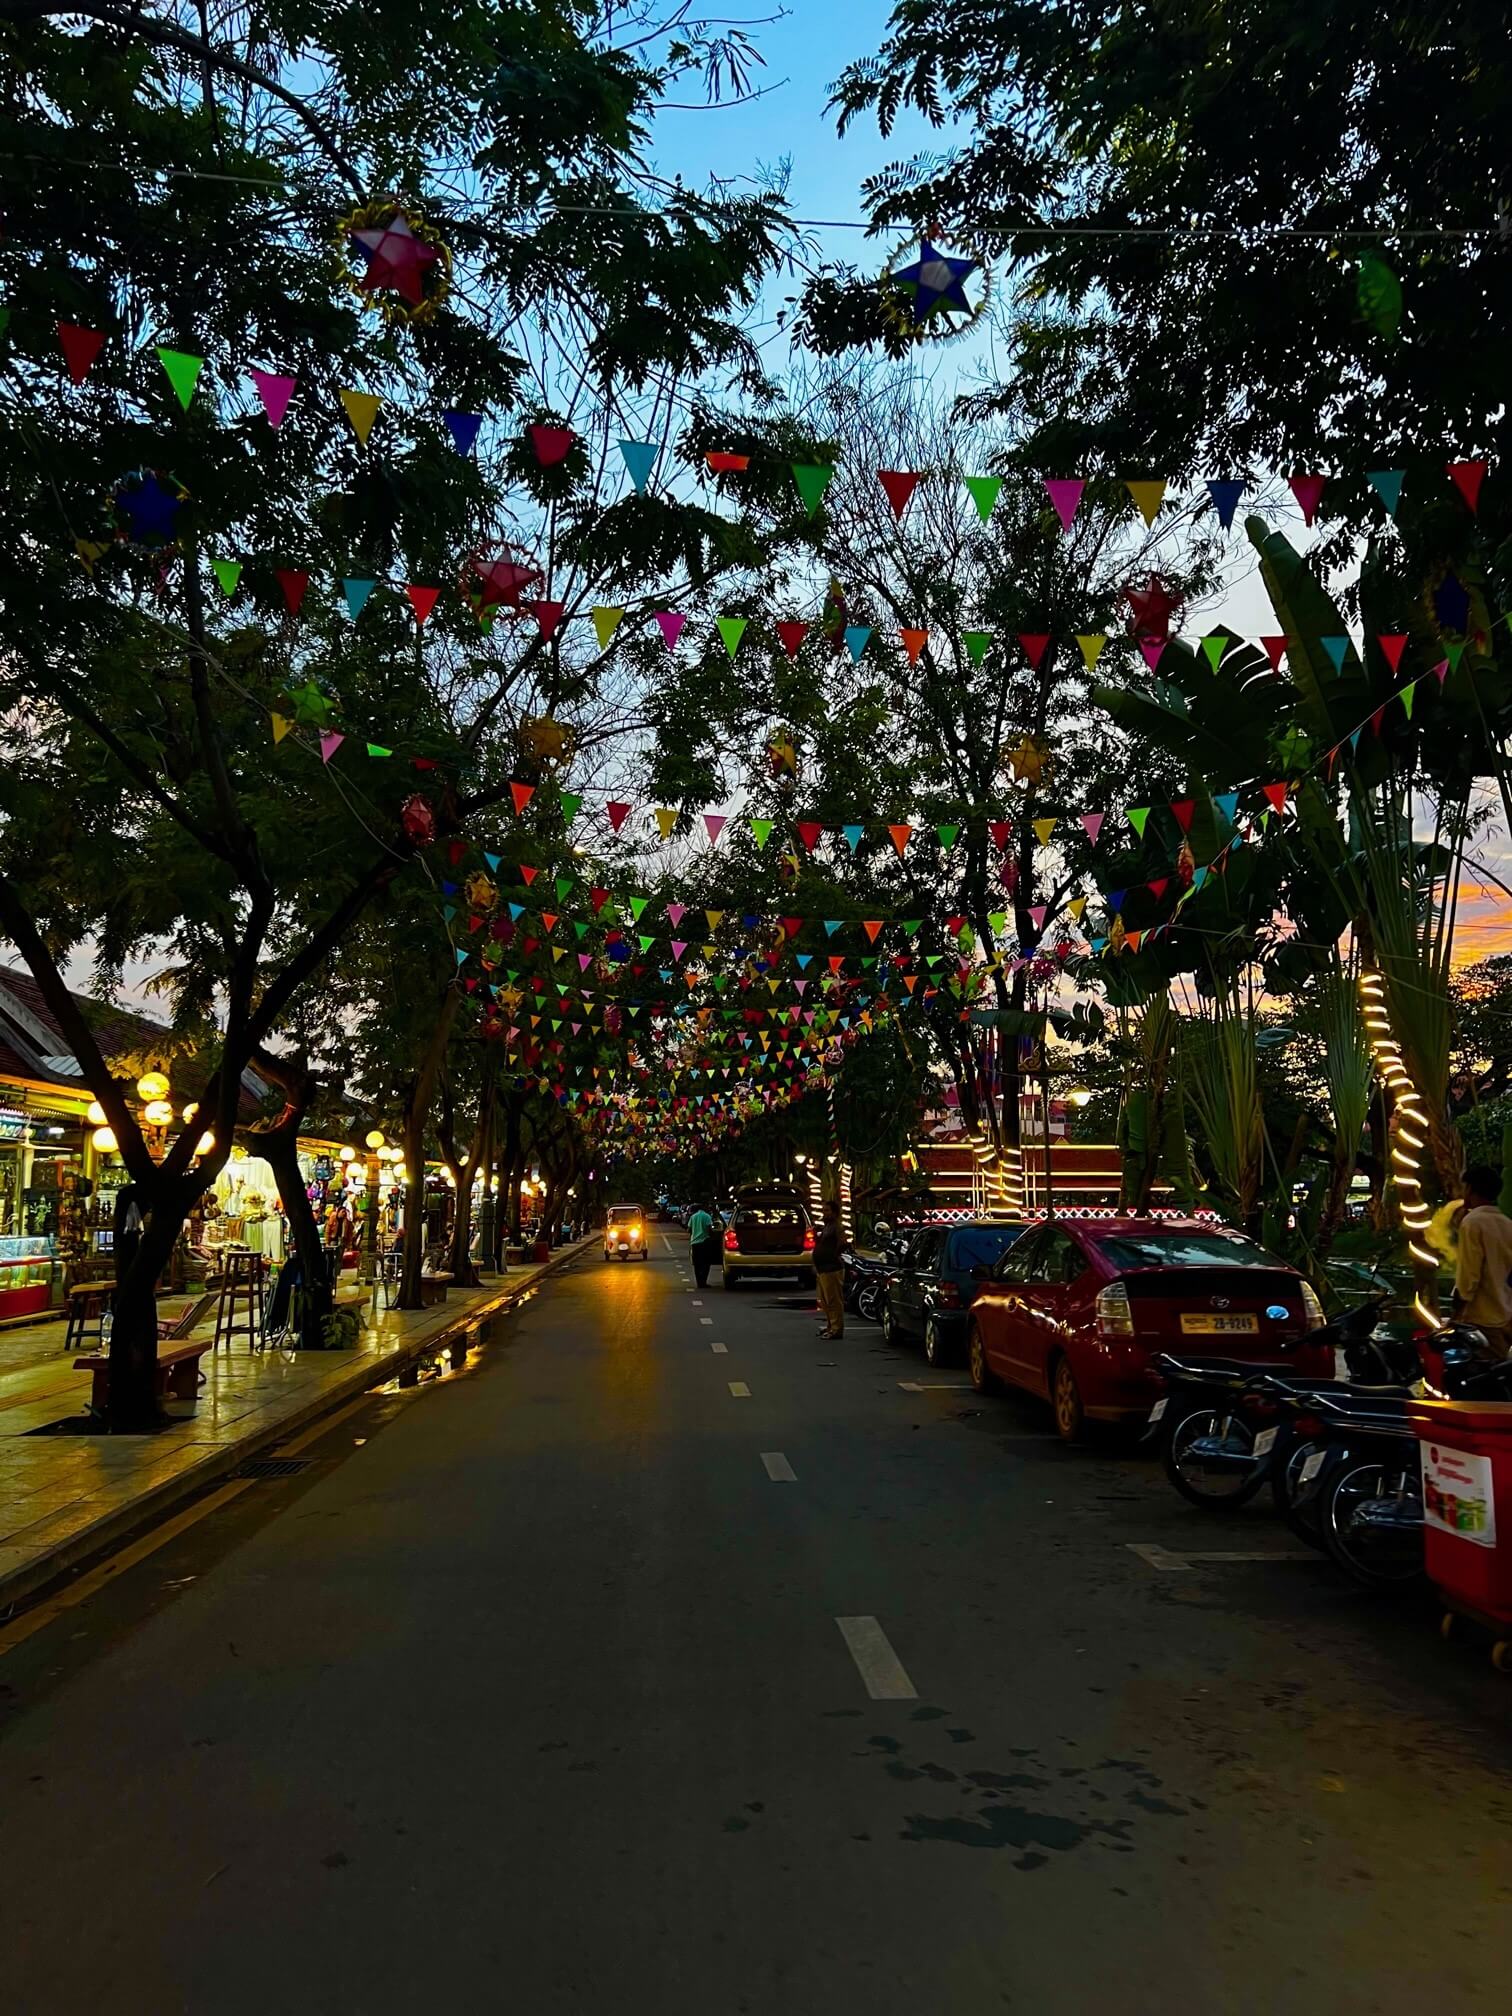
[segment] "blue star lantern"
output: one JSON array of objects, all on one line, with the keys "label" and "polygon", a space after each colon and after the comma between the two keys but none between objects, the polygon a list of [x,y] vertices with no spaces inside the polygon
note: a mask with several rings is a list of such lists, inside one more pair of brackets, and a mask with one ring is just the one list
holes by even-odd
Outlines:
[{"label": "blue star lantern", "polygon": [[963,287],[968,277],[979,270],[980,261],[957,258],[943,252],[926,239],[921,242],[919,258],[908,265],[895,269],[891,277],[898,290],[908,296],[907,309],[912,325],[920,329],[939,311],[956,311],[969,315],[975,311]]},{"label": "blue star lantern", "polygon": [[118,520],[124,521],[129,540],[144,545],[170,543],[176,538],[176,519],[184,500],[184,493],[176,486],[165,485],[155,471],[145,471],[126,479],[115,495],[114,502]]}]

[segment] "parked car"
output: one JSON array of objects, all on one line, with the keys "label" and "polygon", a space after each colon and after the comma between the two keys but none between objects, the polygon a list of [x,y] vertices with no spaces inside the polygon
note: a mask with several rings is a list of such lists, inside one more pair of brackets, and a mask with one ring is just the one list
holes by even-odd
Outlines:
[{"label": "parked car", "polygon": [[634,1204],[616,1204],[608,1207],[605,1228],[604,1258],[607,1262],[613,1257],[649,1259],[649,1242],[643,1208]]},{"label": "parked car", "polygon": [[886,1342],[922,1340],[926,1360],[933,1366],[955,1361],[965,1346],[971,1303],[981,1283],[1026,1229],[1024,1222],[983,1220],[952,1225],[926,1226],[908,1235],[901,1255],[887,1270],[881,1304],[882,1333]]},{"label": "parked car", "polygon": [[722,1286],[729,1291],[751,1276],[794,1276],[804,1288],[814,1288],[813,1256],[816,1237],[806,1202],[797,1193],[768,1185],[737,1193],[722,1239]]},{"label": "parked car", "polygon": [[972,1384],[982,1392],[1001,1379],[1050,1400],[1062,1439],[1076,1440],[1087,1421],[1143,1421],[1162,1388],[1152,1358],[1163,1351],[1290,1367],[1305,1378],[1329,1378],[1334,1371],[1332,1349],[1308,1344],[1326,1320],[1316,1294],[1296,1270],[1238,1232],[1193,1219],[1053,1219],[1032,1228],[1005,1253],[970,1307],[967,1354]]}]

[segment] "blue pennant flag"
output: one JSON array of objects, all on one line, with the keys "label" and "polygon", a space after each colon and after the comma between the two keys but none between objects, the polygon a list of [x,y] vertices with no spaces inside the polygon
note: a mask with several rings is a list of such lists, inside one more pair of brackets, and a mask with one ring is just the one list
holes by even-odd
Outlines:
[{"label": "blue pennant flag", "polygon": [[824,920],[824,926],[827,936],[831,937],[841,928],[842,920]]},{"label": "blue pennant flag", "polygon": [[524,913],[525,906],[512,901],[508,904],[512,920],[517,922]]},{"label": "blue pennant flag", "polygon": [[1327,636],[1319,639],[1333,664],[1336,675],[1341,673],[1344,660],[1350,648],[1350,639],[1346,636]]},{"label": "blue pennant flag", "polygon": [[1389,516],[1394,519],[1398,508],[1403,483],[1404,471],[1378,471],[1369,473],[1367,479],[1378,494]]},{"label": "blue pennant flag", "polygon": [[458,454],[465,457],[471,453],[482,423],[482,415],[447,410],[443,415],[443,419]]},{"label": "blue pennant flag", "polygon": [[843,836],[854,854],[863,835],[864,827],[859,824],[848,824],[842,827]]},{"label": "blue pennant flag", "polygon": [[485,851],[483,857],[490,871],[497,873],[502,857],[496,854],[492,854]]},{"label": "blue pennant flag", "polygon": [[655,443],[621,440],[619,446],[636,493],[644,493],[657,457],[658,449]]},{"label": "blue pennant flag", "polygon": [[355,621],[359,616],[376,583],[370,579],[346,578],[343,584],[345,596],[351,618]]},{"label": "blue pennant flag", "polygon": [[868,626],[848,626],[844,633],[845,641],[854,662],[858,663],[872,634],[872,629]]},{"label": "blue pennant flag", "polygon": [[1236,508],[1245,488],[1243,481],[1238,479],[1207,479],[1206,486],[1224,531],[1231,530]]},{"label": "blue pennant flag", "polygon": [[1224,821],[1230,825],[1235,825],[1238,796],[1238,791],[1216,794],[1214,801]]}]

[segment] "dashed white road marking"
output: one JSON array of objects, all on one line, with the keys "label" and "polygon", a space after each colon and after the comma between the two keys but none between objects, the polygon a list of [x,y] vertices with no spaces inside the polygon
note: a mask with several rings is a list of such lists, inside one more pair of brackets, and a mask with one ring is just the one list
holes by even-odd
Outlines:
[{"label": "dashed white road marking", "polygon": [[706,1326],[713,1327],[714,1319],[705,1316],[698,1319],[701,1326]]},{"label": "dashed white road marking", "polygon": [[869,1697],[875,1700],[917,1699],[917,1692],[875,1616],[836,1618],[836,1623],[859,1671]]},{"label": "dashed white road marking", "polygon": [[796,1475],[784,1453],[780,1452],[761,1452],[761,1460],[771,1481],[787,1481],[796,1482]]},{"label": "dashed white road marking", "polygon": [[1203,1550],[1174,1552],[1154,1543],[1124,1543],[1128,1548],[1158,1572],[1190,1572],[1195,1563],[1288,1563],[1320,1560],[1321,1556],[1310,1550]]},{"label": "dashed white road marking", "polygon": [[723,1342],[715,1340],[711,1340],[710,1347],[712,1352],[716,1354],[727,1354],[727,1345]]},{"label": "dashed white road marking", "polygon": [[691,1307],[699,1308],[704,1306],[702,1300],[697,1297],[694,1297]]},{"label": "dashed white road marking", "polygon": [[744,1381],[731,1381],[729,1385],[729,1391],[732,1397],[740,1398],[751,1397],[751,1389]]},{"label": "dashed white road marking", "polygon": [[897,1383],[900,1390],[908,1392],[943,1391],[956,1392],[973,1390],[969,1384],[952,1384],[932,1382],[901,1381]]}]

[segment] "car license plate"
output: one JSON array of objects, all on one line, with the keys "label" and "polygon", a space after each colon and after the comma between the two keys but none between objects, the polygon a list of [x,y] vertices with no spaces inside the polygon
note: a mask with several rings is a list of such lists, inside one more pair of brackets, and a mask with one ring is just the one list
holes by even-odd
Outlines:
[{"label": "car license plate", "polygon": [[1260,1432],[1254,1439],[1253,1456],[1260,1459],[1269,1454],[1275,1443],[1278,1432],[1277,1428],[1271,1427]]},{"label": "car license plate", "polygon": [[1313,1450],[1307,1457],[1300,1472],[1300,1482],[1305,1483],[1310,1482],[1322,1468],[1327,1452],[1323,1449]]},{"label": "car license plate", "polygon": [[1258,1319],[1254,1314],[1204,1315],[1183,1313],[1180,1318],[1180,1326],[1183,1334],[1252,1335],[1258,1333]]},{"label": "car license plate", "polygon": [[1158,1400],[1154,1405],[1148,1418],[1149,1423],[1153,1424],[1161,1419],[1169,1403],[1169,1395]]}]

